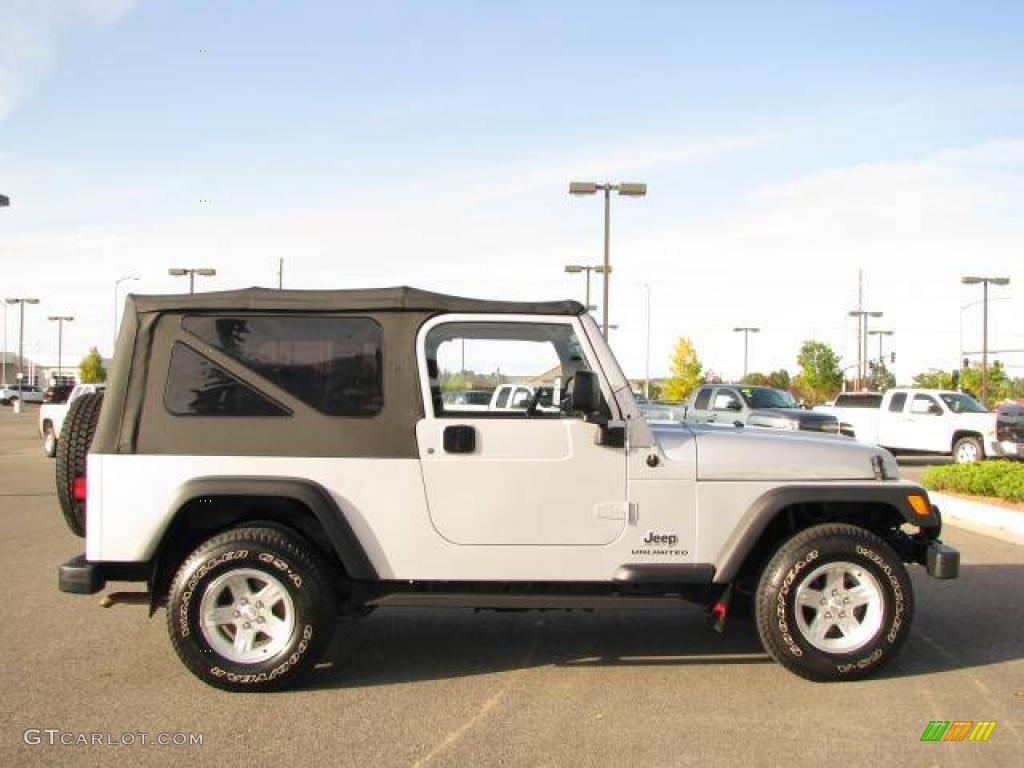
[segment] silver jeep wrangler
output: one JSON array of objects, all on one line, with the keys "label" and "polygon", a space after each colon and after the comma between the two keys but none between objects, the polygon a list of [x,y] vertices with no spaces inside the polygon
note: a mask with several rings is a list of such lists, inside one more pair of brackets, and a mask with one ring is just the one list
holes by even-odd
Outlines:
[{"label": "silver jeep wrangler", "polygon": [[[474,300],[398,288],[343,291],[246,290],[193,295],[129,296],[107,391],[77,400],[59,439],[58,492],[70,528],[86,539],[85,553],[59,567],[60,590],[95,594],[111,581],[143,581],[146,591],[109,594],[104,601],[166,606],[170,638],[185,666],[206,683],[229,690],[264,690],[292,684],[319,660],[340,615],[361,616],[379,606],[455,606],[502,609],[705,605],[719,629],[731,613],[752,612],[767,653],[798,675],[814,680],[847,680],[869,675],[895,655],[909,633],[915,600],[904,563],[920,563],[936,578],[956,578],[960,555],[939,541],[941,520],[923,488],[899,480],[897,466],[889,453],[836,436],[677,425],[652,428],[637,407],[626,379],[592,318],[575,302],[521,303]],[[483,408],[451,393],[493,391],[508,384],[526,387],[533,397],[513,407]]]}]

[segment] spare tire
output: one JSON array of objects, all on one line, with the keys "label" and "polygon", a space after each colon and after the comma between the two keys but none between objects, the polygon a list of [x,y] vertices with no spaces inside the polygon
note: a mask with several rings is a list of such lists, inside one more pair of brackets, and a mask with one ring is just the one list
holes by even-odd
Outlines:
[{"label": "spare tire", "polygon": [[82,538],[86,532],[86,506],[84,501],[76,501],[73,496],[73,485],[76,478],[85,476],[87,455],[95,433],[103,397],[102,392],[82,395],[72,403],[65,417],[57,445],[56,464],[56,482],[57,494],[64,517],[71,531]]}]

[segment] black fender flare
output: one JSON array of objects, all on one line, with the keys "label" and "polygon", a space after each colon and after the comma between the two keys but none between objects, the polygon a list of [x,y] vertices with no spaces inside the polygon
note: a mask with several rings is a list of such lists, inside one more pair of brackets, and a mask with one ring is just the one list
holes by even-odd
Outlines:
[{"label": "black fender flare", "polygon": [[293,500],[307,507],[319,521],[337,555],[352,581],[375,581],[379,578],[376,570],[342,510],[327,490],[317,482],[303,478],[276,476],[207,476],[194,478],[184,483],[176,492],[169,507],[171,514],[168,525],[186,504],[208,497],[236,496],[245,497],[275,497]]},{"label": "black fender flare", "polygon": [[[886,505],[896,509],[906,522],[926,530],[929,535],[937,537],[941,528],[941,521],[937,510],[931,503],[927,492],[923,487],[909,483],[891,484],[879,483],[875,485],[860,484],[842,485],[792,485],[771,489],[755,500],[741,519],[723,546],[716,560],[715,583],[728,583],[734,579],[747,556],[766,528],[781,510],[797,504],[810,503],[861,503]],[[908,499],[912,495],[922,495],[928,502],[929,513],[923,516],[916,514]]]}]

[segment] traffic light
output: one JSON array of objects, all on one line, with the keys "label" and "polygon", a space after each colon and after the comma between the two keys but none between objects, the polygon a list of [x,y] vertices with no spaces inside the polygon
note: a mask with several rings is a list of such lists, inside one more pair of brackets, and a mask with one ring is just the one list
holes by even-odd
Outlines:
[{"label": "traffic light", "polygon": [[893,350],[890,354],[890,363],[893,364],[895,363],[895,353]]}]

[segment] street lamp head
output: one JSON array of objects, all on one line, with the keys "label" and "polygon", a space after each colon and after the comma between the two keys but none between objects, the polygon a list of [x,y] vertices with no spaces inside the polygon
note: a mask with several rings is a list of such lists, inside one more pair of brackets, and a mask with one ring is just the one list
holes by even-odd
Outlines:
[{"label": "street lamp head", "polygon": [[1010,283],[1010,279],[1006,277],[996,277],[989,280],[993,285],[1001,286],[1005,286]]},{"label": "street lamp head", "polygon": [[181,268],[170,268],[167,273],[171,276],[183,276],[188,274],[188,270]]},{"label": "street lamp head", "polygon": [[67,322],[74,321],[75,318],[72,316],[49,316],[48,319],[50,321],[63,321]]},{"label": "street lamp head", "polygon": [[878,318],[883,317],[884,313],[880,311],[872,311],[865,313],[869,316],[874,318]]},{"label": "street lamp head", "polygon": [[565,265],[564,270],[567,273],[578,273],[583,272],[585,268],[582,265]]},{"label": "street lamp head", "polygon": [[216,276],[216,269],[212,268],[198,268],[200,269],[195,269],[195,274],[203,276]]},{"label": "street lamp head", "polygon": [[610,265],[606,268],[602,265],[597,265],[591,268],[594,273],[599,274],[603,274],[607,271],[610,274],[614,268]]},{"label": "street lamp head", "polygon": [[570,182],[569,189],[569,193],[575,195],[587,195],[596,194],[598,188],[598,184],[594,182]]},{"label": "street lamp head", "polygon": [[9,196],[8,198],[6,195],[0,195],[0,207],[8,207],[10,204]]},{"label": "street lamp head", "polygon": [[623,182],[618,185],[618,191],[620,195],[631,196],[645,196],[647,191],[647,185],[644,183]]}]

